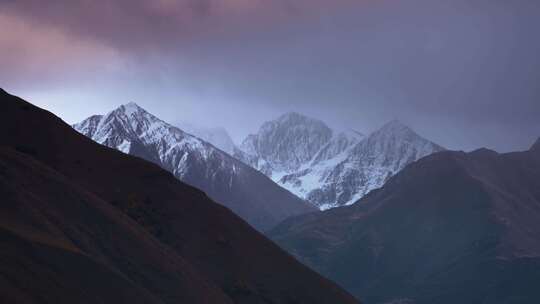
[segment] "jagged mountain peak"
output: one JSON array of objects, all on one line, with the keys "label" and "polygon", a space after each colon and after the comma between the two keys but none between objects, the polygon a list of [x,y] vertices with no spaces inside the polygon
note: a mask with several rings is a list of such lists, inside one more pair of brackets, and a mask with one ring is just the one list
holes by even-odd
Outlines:
[{"label": "jagged mountain peak", "polygon": [[136,102],[130,101],[132,102],[129,102],[125,104],[121,105],[122,107],[129,108],[141,108]]},{"label": "jagged mountain peak", "polygon": [[[207,144],[201,140],[190,135],[158,118],[135,103],[128,103],[118,107],[104,115],[94,115],[77,124],[73,125],[74,129],[91,138],[98,143],[115,148],[123,152],[145,158],[147,153],[141,154],[140,147],[150,142],[161,141],[168,144],[175,143],[183,145],[190,145],[194,148],[206,146]],[[154,158],[153,162],[158,162]]]},{"label": "jagged mountain peak", "polygon": [[[394,119],[372,133],[367,137],[366,142],[361,143],[358,145],[371,145],[376,144],[386,150],[392,147],[395,147],[402,144],[405,144],[416,147],[418,149],[427,151],[419,154],[429,154],[439,151],[445,150],[445,148],[426,139],[417,133],[407,125],[396,119]],[[426,152],[431,151],[430,153]]]},{"label": "jagged mountain peak", "polygon": [[122,129],[135,137],[144,136],[146,132],[150,132],[154,136],[167,135],[169,140],[188,139],[192,140],[195,144],[199,139],[194,137],[180,129],[162,120],[134,102],[130,102],[122,105],[103,116],[97,128],[102,129],[106,125],[113,129]]},{"label": "jagged mountain peak", "polygon": [[134,102],[130,102],[125,104],[121,105],[116,109],[111,112],[112,113],[122,113],[128,116],[130,116],[137,113],[138,114],[150,114],[148,111]]},{"label": "jagged mountain peak", "polygon": [[134,102],[129,102],[127,103],[122,105],[119,107],[127,111],[137,111],[141,110],[146,111],[136,103]]},{"label": "jagged mountain peak", "polygon": [[260,139],[270,134],[279,133],[286,133],[282,135],[295,136],[300,134],[309,135],[306,133],[313,133],[321,131],[327,135],[331,136],[333,132],[323,121],[295,112],[289,112],[280,116],[273,120],[267,121],[262,124],[257,133],[248,135],[242,144],[253,144],[252,141],[258,138]]},{"label": "jagged mountain peak", "polygon": [[330,141],[333,136],[333,131],[322,121],[299,114],[295,112],[291,112],[283,115],[274,120],[266,122],[262,125],[257,134],[248,136],[241,145],[241,149],[248,154],[256,157],[249,161],[250,165],[264,172],[270,176],[275,172],[286,172],[297,169],[303,164],[312,160],[315,155]]},{"label": "jagged mountain peak", "polygon": [[380,128],[374,132],[373,133],[374,135],[381,134],[393,133],[394,134],[413,134],[417,135],[415,131],[407,125],[397,119],[393,119],[385,124]]},{"label": "jagged mountain peak", "polygon": [[292,111],[294,112],[288,112],[284,114],[283,114],[277,118],[277,121],[299,121],[312,120],[316,120],[313,118],[311,118],[305,115]]},{"label": "jagged mountain peak", "polygon": [[131,102],[121,105],[109,112],[104,115],[94,115],[88,118],[77,125],[85,124],[88,121],[92,119],[100,119],[99,125],[94,126],[98,129],[102,128],[105,125],[116,123],[121,123],[124,127],[131,126],[134,130],[137,129],[137,125],[143,123],[148,125],[150,122],[154,122],[159,121],[159,119],[135,103]]},{"label": "jagged mountain peak", "polygon": [[324,132],[331,133],[331,129],[322,121],[296,112],[289,112],[280,116],[276,119],[271,121],[266,122],[260,127],[259,134],[263,133],[272,132],[277,129],[283,128],[287,128],[288,130],[295,129],[299,131],[306,132],[315,132],[319,130],[323,130]]}]

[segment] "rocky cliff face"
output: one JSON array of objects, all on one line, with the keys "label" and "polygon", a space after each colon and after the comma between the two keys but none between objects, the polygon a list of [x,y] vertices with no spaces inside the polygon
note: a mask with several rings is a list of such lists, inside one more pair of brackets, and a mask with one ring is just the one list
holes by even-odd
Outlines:
[{"label": "rocky cliff face", "polygon": [[280,117],[277,120],[264,123],[257,134],[248,136],[239,148],[249,155],[255,157],[250,163],[262,172],[273,177],[283,172],[289,172],[297,170],[303,165],[311,160],[328,142],[332,137],[332,130],[320,121],[303,116],[297,113],[290,113]]}]

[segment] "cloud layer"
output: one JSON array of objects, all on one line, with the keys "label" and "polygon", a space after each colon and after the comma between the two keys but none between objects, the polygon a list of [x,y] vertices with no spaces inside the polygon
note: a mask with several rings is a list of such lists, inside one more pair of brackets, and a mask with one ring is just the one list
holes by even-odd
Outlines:
[{"label": "cloud layer", "polygon": [[[391,118],[399,118],[440,143],[456,149],[487,146],[503,150],[522,149],[540,133],[540,58],[540,42],[536,37],[539,26],[540,4],[532,0],[377,0],[130,0],[104,1],[32,0],[0,0],[0,82],[30,97],[39,97],[40,103],[73,120],[133,99],[170,120],[189,120],[205,124],[226,126],[237,139],[254,129],[262,122],[291,109],[322,118],[337,126],[357,128],[367,132]],[[95,100],[96,107],[71,106],[69,113],[65,111],[68,98],[73,103]]]}]

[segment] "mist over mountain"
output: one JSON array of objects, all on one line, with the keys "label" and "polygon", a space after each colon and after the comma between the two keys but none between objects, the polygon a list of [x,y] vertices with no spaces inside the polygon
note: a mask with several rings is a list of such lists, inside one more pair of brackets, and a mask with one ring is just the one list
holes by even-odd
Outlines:
[{"label": "mist over mountain", "polygon": [[236,146],[233,140],[230,136],[225,128],[221,127],[207,127],[199,126],[195,124],[183,122],[178,122],[173,124],[185,132],[195,136],[209,143],[225,152],[231,156],[234,152]]}]

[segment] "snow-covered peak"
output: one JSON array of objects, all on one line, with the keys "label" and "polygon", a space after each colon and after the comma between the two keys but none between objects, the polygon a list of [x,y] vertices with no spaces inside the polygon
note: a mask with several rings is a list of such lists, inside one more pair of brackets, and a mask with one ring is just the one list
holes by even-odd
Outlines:
[{"label": "snow-covered peak", "polygon": [[374,134],[388,133],[397,134],[415,133],[411,128],[400,121],[396,119],[395,119],[388,122],[381,127],[381,128],[374,132]]},{"label": "snow-covered peak", "polygon": [[263,125],[261,129],[264,129],[266,125],[267,127],[272,126],[301,126],[305,127],[306,126],[315,126],[321,128],[328,128],[326,124],[323,121],[303,115],[296,112],[290,112],[282,115],[275,120],[268,122]]},{"label": "snow-covered peak", "polygon": [[91,117],[78,124],[73,126],[76,130],[97,142],[108,146],[116,148],[123,152],[128,153],[139,144],[160,143],[159,147],[162,149],[174,149],[177,147],[191,147],[191,149],[200,149],[205,152],[211,150],[202,148],[211,145],[200,139],[190,135],[175,127],[163,121],[151,114],[141,107],[134,103],[130,103],[121,106],[103,116],[97,115]]},{"label": "snow-covered peak", "polygon": [[98,129],[96,134],[100,134],[104,137],[108,138],[109,136],[110,130],[123,130],[126,134],[137,137],[142,135],[143,133],[160,128],[169,128],[170,126],[135,103],[131,102],[117,108],[103,116],[97,128]]},{"label": "snow-covered peak", "polygon": [[[414,148],[414,149],[430,151],[439,151],[445,149],[427,140],[416,133],[416,132],[406,125],[397,120],[392,120],[380,128],[369,135],[363,143],[369,145],[377,145],[382,150],[395,149],[403,145],[407,145]],[[385,151],[378,151],[381,153]]]},{"label": "snow-covered peak", "polygon": [[[308,140],[314,140],[316,136],[323,136],[322,140],[327,140],[331,138],[333,131],[322,121],[308,117],[295,112],[291,112],[282,115],[274,120],[263,123],[256,135],[247,137],[253,139],[255,136],[260,144],[262,141],[276,139],[281,141],[289,139],[294,141],[297,138],[301,137]],[[253,143],[248,143],[249,145]]]},{"label": "snow-covered peak", "polygon": [[122,111],[125,115],[130,116],[131,116],[138,113],[145,112],[143,113],[148,113],[147,111],[142,108],[137,104],[134,102],[130,102],[126,104],[120,106],[117,110]]},{"label": "snow-covered peak", "polygon": [[282,123],[304,123],[310,121],[317,121],[317,120],[306,116],[296,112],[288,112],[278,117],[275,121]]},{"label": "snow-covered peak", "polygon": [[313,158],[321,148],[323,148],[333,136],[333,132],[324,122],[293,112],[281,116],[275,120],[263,123],[257,134],[248,136],[242,144],[241,149],[251,155],[255,155],[264,160],[264,165],[269,164],[276,170],[280,171],[296,169]]},{"label": "snow-covered peak", "polygon": [[[389,176],[398,172],[410,163],[430,154],[444,150],[444,148],[420,136],[410,128],[397,120],[393,120],[371,134],[366,139],[361,141],[351,150],[350,161],[370,166],[373,170],[377,170],[385,173],[378,176],[383,182],[386,178],[385,174]],[[377,187],[382,186],[382,182],[378,182]]]},{"label": "snow-covered peak", "polygon": [[127,108],[138,109],[142,109],[142,107],[140,107],[136,102],[130,101],[132,102],[129,102],[120,106],[120,107]]}]

